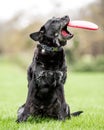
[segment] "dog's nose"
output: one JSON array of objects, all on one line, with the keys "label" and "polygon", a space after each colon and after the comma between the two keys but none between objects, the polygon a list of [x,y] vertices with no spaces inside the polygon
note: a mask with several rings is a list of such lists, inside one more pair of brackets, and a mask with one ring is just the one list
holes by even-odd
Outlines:
[{"label": "dog's nose", "polygon": [[65,19],[69,18],[69,16],[67,15],[63,17],[65,17]]},{"label": "dog's nose", "polygon": [[70,21],[69,16],[67,15],[61,18],[64,20]]},{"label": "dog's nose", "polygon": [[66,19],[69,19],[69,16],[67,15],[63,17]]}]

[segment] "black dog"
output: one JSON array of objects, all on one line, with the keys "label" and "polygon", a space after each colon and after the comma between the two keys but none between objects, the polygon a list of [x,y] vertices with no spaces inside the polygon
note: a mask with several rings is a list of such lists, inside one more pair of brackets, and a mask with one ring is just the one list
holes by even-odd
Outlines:
[{"label": "black dog", "polygon": [[[53,18],[48,21],[44,26],[42,26],[39,32],[32,33],[30,36],[33,40],[38,41],[39,41],[39,43],[36,50],[34,54],[33,60],[28,70],[28,94],[27,98],[26,103],[19,108],[18,113],[18,117],[17,122],[19,122],[26,121],[29,116],[31,115],[35,116],[37,115],[56,118],[56,119],[63,120],[67,117],[71,116],[69,107],[66,103],[65,101],[64,90],[64,84],[66,80],[67,73],[67,69],[65,61],[65,55],[62,46],[66,45],[67,40],[72,38],[74,36],[68,31],[67,30],[67,25],[69,21],[69,16],[64,16],[66,17],[58,18]],[[76,116],[83,112],[81,111],[77,112],[72,114],[72,115]]]}]

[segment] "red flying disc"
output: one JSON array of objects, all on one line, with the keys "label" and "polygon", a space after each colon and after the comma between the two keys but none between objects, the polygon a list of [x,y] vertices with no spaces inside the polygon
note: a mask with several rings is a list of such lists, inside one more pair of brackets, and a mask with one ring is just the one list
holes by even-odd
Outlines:
[{"label": "red flying disc", "polygon": [[94,23],[88,21],[74,20],[75,21],[70,21],[68,24],[69,27],[79,28],[91,30],[98,30],[98,26]]}]

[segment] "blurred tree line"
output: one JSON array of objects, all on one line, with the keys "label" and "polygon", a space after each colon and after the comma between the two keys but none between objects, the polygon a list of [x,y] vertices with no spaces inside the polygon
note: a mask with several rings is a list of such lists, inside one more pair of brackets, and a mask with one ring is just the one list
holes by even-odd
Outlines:
[{"label": "blurred tree line", "polygon": [[84,8],[80,9],[80,10],[77,17],[78,17],[78,19],[90,21],[95,23],[99,26],[99,30],[97,31],[92,31],[81,29],[74,29],[74,32],[75,36],[73,40],[73,45],[71,49],[69,51],[68,49],[66,50],[67,56],[68,61],[71,62],[72,66],[72,69],[73,67],[75,71],[104,71],[104,0],[95,0],[97,1],[89,5]]},{"label": "blurred tree line", "polygon": [[[73,68],[77,70],[83,67],[87,72],[88,70],[92,71],[95,65],[97,69],[97,65],[101,64],[101,70],[104,70],[104,60],[104,16],[104,0],[95,0],[97,1],[89,5],[84,8],[80,9],[78,15],[75,19],[79,19],[84,20],[91,21],[95,23],[99,26],[99,30],[97,31],[90,31],[82,29],[72,29],[73,33],[74,32],[74,39],[68,42],[72,42],[72,46],[68,48],[68,45],[66,50],[67,58],[68,62],[71,62],[72,65],[76,67]],[[33,49],[36,44],[32,44],[35,43],[29,37],[29,33],[36,31],[45,23],[42,20],[36,19],[30,24],[28,26],[24,27],[23,28],[18,25],[23,15],[22,14],[18,14],[12,19],[4,23],[1,22],[0,25],[0,55],[5,54],[13,54],[13,55],[19,52],[19,53],[33,50]],[[84,67],[81,65],[85,65]],[[100,64],[99,62],[100,60]],[[92,66],[92,70],[91,68]]]},{"label": "blurred tree line", "polygon": [[80,11],[80,16],[82,19],[91,21],[95,23],[99,26],[99,30],[94,32],[95,31],[85,31],[81,30],[79,37],[80,41],[80,49],[81,49],[80,53],[85,54],[85,53],[92,54],[94,56],[98,55],[99,54],[104,54],[104,0],[97,0],[96,3],[94,3],[85,8],[81,10]]}]

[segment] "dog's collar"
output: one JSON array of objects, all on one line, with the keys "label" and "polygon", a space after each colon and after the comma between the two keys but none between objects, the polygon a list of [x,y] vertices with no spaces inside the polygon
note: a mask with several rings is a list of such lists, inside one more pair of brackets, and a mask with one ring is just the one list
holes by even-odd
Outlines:
[{"label": "dog's collar", "polygon": [[43,53],[44,51],[49,52],[57,52],[62,48],[60,47],[50,47],[46,45],[42,44],[38,44],[41,46]]}]

